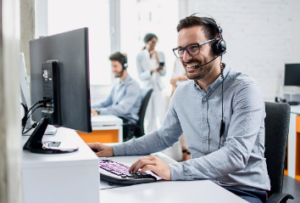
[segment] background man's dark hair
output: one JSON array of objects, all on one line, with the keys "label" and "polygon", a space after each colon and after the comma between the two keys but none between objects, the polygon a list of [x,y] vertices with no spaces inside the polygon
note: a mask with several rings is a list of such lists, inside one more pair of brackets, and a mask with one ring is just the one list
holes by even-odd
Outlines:
[{"label": "background man's dark hair", "polygon": [[125,61],[125,56],[119,52],[117,52],[109,56],[109,60],[112,61],[117,61],[123,65]]},{"label": "background man's dark hair", "polygon": [[[178,33],[181,29],[196,26],[202,26],[204,30],[205,35],[208,40],[219,38],[220,38],[220,36],[216,27],[210,24],[206,21],[200,17],[197,16],[193,14],[193,15],[187,17],[181,20],[180,21],[177,27],[177,29]],[[207,18],[215,22],[217,22],[212,18]]]}]

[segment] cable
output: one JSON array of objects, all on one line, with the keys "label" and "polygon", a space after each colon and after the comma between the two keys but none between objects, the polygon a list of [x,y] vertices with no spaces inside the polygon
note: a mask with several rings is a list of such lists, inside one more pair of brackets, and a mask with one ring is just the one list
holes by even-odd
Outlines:
[{"label": "cable", "polygon": [[223,120],[224,116],[223,109],[223,88],[224,80],[224,76],[223,72],[224,68],[222,64],[222,56],[221,54],[220,67],[221,71],[222,85],[222,116],[220,128],[220,132],[219,147],[217,148],[220,148],[221,138],[224,132],[225,128],[225,124]]},{"label": "cable", "polygon": [[[31,107],[31,109],[32,113],[31,111],[30,115],[28,110],[28,114],[29,114],[27,117],[25,122],[25,126],[24,124],[22,131],[22,134],[26,133],[24,132],[25,128],[26,125],[28,120],[34,112],[35,111],[41,107],[44,107],[45,106],[45,102],[44,104],[40,105],[33,109],[33,107]],[[33,128],[33,125],[35,128],[36,124],[35,127],[33,123],[32,128],[30,128],[30,129],[25,132],[27,132]],[[36,102],[35,106],[37,104]],[[40,103],[42,103],[41,101]]]}]

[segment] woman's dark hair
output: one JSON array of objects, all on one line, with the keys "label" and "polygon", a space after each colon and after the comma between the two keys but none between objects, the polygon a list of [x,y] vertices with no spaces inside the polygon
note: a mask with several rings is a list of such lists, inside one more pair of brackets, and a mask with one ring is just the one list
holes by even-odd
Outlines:
[{"label": "woman's dark hair", "polygon": [[[199,17],[194,14],[190,16],[188,16],[180,21],[177,27],[177,29],[178,33],[181,29],[196,26],[201,26],[203,27],[206,38],[210,40],[211,39],[215,39],[220,37],[219,33],[216,27],[212,25],[200,17]],[[212,18],[207,18],[209,19],[216,23],[217,25],[216,21]]]},{"label": "woman's dark hair", "polygon": [[152,40],[154,37],[158,40],[158,38],[155,34],[151,33],[147,33],[144,37],[144,42],[145,44]]},{"label": "woman's dark hair", "polygon": [[[158,41],[158,37],[154,34],[152,33],[148,33],[144,36],[144,40],[143,38],[145,44],[152,40],[154,38],[156,38]],[[143,49],[144,51],[146,48],[146,46],[144,46]]]},{"label": "woman's dark hair", "polygon": [[117,52],[109,56],[109,60],[112,61],[118,61],[123,67],[123,65],[125,62],[125,56],[119,52]]}]

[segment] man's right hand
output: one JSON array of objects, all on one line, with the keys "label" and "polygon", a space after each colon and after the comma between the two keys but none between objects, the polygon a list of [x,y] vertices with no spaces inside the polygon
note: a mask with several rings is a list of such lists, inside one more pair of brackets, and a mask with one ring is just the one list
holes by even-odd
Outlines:
[{"label": "man's right hand", "polygon": [[114,156],[114,154],[112,146],[109,146],[98,143],[88,143],[87,145],[92,149],[97,150],[96,155],[99,157],[109,157]]},{"label": "man's right hand", "polygon": [[93,115],[97,115],[98,114],[96,110],[92,109],[91,110],[91,114]]}]

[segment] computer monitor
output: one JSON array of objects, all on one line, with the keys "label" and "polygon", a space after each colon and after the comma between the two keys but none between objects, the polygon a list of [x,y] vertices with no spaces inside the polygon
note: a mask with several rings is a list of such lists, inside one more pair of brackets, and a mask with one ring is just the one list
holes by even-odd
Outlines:
[{"label": "computer monitor", "polygon": [[76,151],[79,148],[61,148],[57,147],[62,143],[52,142],[42,143],[42,138],[46,129],[48,124],[65,127],[85,132],[91,132],[90,96],[89,73],[88,35],[88,28],[84,28],[42,38],[30,41],[30,53],[31,103],[34,104],[40,102],[36,107],[42,107],[33,111],[33,120],[40,122],[24,146],[24,149],[37,153],[64,153]]},{"label": "computer monitor", "polygon": [[284,85],[287,86],[300,86],[300,64],[285,64],[285,70]]}]

